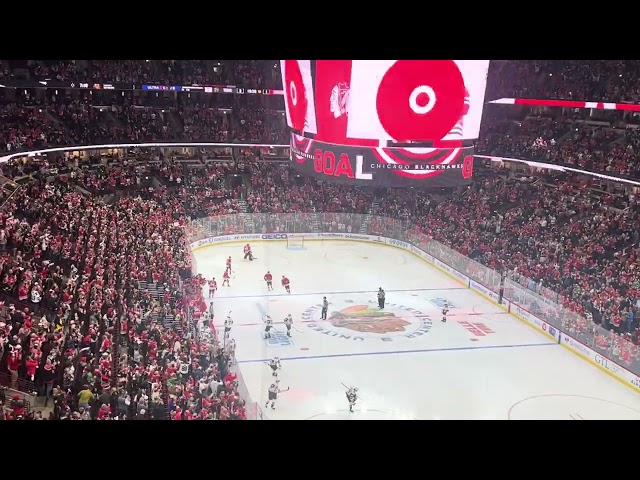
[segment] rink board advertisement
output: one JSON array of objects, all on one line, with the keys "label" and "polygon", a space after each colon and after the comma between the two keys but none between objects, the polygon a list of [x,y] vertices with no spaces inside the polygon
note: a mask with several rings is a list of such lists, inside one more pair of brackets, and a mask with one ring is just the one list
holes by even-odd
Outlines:
[{"label": "rink board advertisement", "polygon": [[579,341],[563,333],[560,333],[560,343],[565,347],[582,357],[595,364],[604,370],[616,377],[631,385],[637,389],[640,388],[640,377],[622,367],[612,360],[605,357]]},{"label": "rink board advertisement", "polygon": [[445,148],[403,148],[361,147],[331,144],[300,136],[291,133],[291,157],[292,167],[299,172],[325,181],[357,185],[399,187],[403,186],[442,187],[453,187],[470,183],[473,173],[473,147]]},{"label": "rink board advertisement", "polygon": [[[465,275],[415,246],[407,242],[380,236],[344,233],[276,233],[266,234],[231,235],[211,237],[194,242],[190,244],[191,249],[195,250],[211,245],[216,245],[225,243],[257,241],[283,241],[289,238],[303,238],[308,241],[334,240],[359,241],[375,244],[392,246],[410,252],[426,261],[466,286],[494,303],[498,305],[498,295],[481,284],[470,279]],[[575,339],[561,332],[513,302],[508,302],[508,311],[540,332],[552,338],[566,348],[572,351],[636,390],[640,390],[640,377],[607,358]]]}]

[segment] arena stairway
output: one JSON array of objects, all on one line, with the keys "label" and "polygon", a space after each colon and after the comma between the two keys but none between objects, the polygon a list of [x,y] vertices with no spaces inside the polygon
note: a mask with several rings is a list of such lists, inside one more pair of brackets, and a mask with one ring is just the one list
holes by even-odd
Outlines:
[{"label": "arena stairway", "polygon": [[321,232],[321,224],[318,218],[318,215],[314,215],[313,218],[312,223],[312,227],[313,233],[315,233],[317,234]]},{"label": "arena stairway", "polygon": [[369,208],[365,217],[361,225],[359,233],[363,235],[367,235],[369,226],[372,220],[372,216],[373,212],[377,211],[379,204],[379,200],[374,200]]},{"label": "arena stairway", "polygon": [[[170,328],[182,334],[182,327],[176,320],[174,315],[170,313],[166,314],[163,316],[158,313],[154,312],[150,314],[149,321],[161,324],[166,328]],[[158,300],[162,298],[164,290],[162,286],[158,286],[155,282],[138,281],[138,287],[140,291],[148,292],[154,300]],[[173,305],[175,300],[174,296],[171,294],[170,300],[170,304]]]},{"label": "arena stairway", "polygon": [[245,200],[240,200],[236,202],[242,213],[241,215],[244,221],[245,226],[247,231],[246,233],[255,232],[255,225],[253,220],[253,216],[250,214],[248,205]]}]

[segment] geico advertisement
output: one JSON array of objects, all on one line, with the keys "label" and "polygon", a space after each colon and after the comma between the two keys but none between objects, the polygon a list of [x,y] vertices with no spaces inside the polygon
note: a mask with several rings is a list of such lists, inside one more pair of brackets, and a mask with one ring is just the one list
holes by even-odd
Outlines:
[{"label": "geico advertisement", "polygon": [[291,134],[291,157],[293,167],[302,173],[327,181],[349,184],[358,184],[372,186],[408,186],[451,187],[470,183],[473,172],[473,147],[459,148],[392,148],[358,147],[330,144]]}]

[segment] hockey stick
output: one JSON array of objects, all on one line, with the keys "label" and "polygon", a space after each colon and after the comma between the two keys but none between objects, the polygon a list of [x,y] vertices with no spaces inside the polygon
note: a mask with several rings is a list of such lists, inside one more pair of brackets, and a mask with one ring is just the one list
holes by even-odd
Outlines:
[{"label": "hockey stick", "polygon": [[290,387],[285,388],[287,389],[280,390],[279,394],[280,393],[288,392],[290,389]]}]

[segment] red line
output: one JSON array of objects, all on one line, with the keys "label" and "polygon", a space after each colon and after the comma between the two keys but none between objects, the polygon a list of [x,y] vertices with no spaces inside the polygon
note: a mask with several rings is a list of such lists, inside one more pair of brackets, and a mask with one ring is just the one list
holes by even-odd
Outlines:
[{"label": "red line", "polygon": [[[489,315],[505,315],[509,312],[500,311],[502,312],[484,313],[476,312],[468,313],[464,313],[448,314],[447,317],[464,317],[468,316]],[[257,322],[255,323],[245,323],[234,325],[234,327],[243,327],[265,325],[261,322]],[[436,317],[440,315],[439,313],[434,313],[433,315],[429,315],[425,314],[421,315],[415,315],[416,318],[427,318]],[[316,319],[318,320],[304,320],[293,323],[313,323],[324,322],[325,320]],[[283,325],[285,322],[273,322],[273,325]],[[224,324],[213,324],[217,328],[224,327]]]}]

